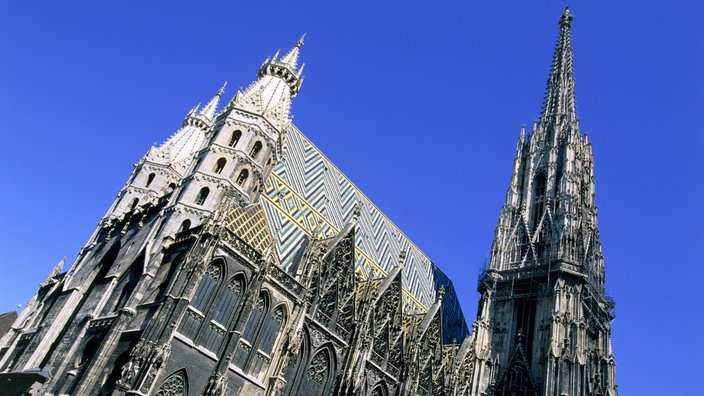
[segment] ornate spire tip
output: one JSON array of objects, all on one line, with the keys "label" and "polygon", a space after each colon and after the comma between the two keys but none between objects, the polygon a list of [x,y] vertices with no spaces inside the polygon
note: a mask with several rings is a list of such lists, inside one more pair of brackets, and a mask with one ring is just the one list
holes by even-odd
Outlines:
[{"label": "ornate spire tip", "polygon": [[299,48],[304,44],[304,40],[307,33],[305,33],[297,40],[296,44],[296,47],[300,47]]},{"label": "ornate spire tip", "polygon": [[574,16],[570,13],[569,6],[566,6],[565,9],[560,18],[559,23],[560,26],[563,27],[565,26],[569,28],[571,25],[571,21],[573,20]]}]

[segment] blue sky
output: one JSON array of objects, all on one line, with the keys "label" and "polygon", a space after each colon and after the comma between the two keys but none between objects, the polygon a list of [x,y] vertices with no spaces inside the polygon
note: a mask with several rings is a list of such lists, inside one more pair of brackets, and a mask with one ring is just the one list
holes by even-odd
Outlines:
[{"label": "blue sky", "polygon": [[[521,123],[530,125],[539,114],[564,2],[458,2],[288,2],[94,2],[6,3],[0,19],[0,51],[3,55],[0,77],[0,166],[6,170],[0,202],[0,263],[6,275],[0,278],[0,311],[6,312],[27,301],[52,268],[64,255],[71,263],[139,160],[153,142],[162,142],[176,130],[190,107],[209,98],[228,80],[227,99],[240,86],[248,86],[262,61],[278,49],[288,50],[303,33],[308,33],[302,52],[306,79],[292,107],[296,125],[391,219],[454,280],[468,322],[476,315],[476,281],[480,266],[489,253],[495,225],[507,189]],[[617,301],[613,338],[620,395],[661,395],[692,391],[686,385],[699,376],[699,356],[704,350],[700,284],[703,275],[702,182],[704,135],[704,7],[699,1],[577,2],[571,2],[577,104],[582,130],[589,132],[595,155],[599,224],[606,260],[607,290]]]}]

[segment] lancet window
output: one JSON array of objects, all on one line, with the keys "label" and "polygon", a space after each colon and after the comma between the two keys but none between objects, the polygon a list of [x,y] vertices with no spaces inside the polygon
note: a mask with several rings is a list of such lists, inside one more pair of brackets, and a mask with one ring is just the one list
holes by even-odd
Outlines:
[{"label": "lancet window", "polygon": [[285,306],[281,304],[274,306],[271,302],[268,294],[264,291],[259,297],[251,312],[243,333],[241,344],[235,354],[234,362],[243,368],[251,367],[249,364],[256,366],[260,355],[270,356],[279,334],[286,320],[286,311]]},{"label": "lancet window", "polygon": [[217,174],[221,174],[227,162],[228,161],[224,158],[219,158],[216,163],[213,169],[213,172]]},{"label": "lancet window", "polygon": [[536,229],[541,219],[544,210],[544,206],[546,190],[546,177],[544,173],[539,173],[535,179],[535,194],[533,216],[533,229]]},{"label": "lancet window", "polygon": [[240,173],[236,180],[236,183],[241,186],[243,186],[247,179],[249,175],[249,173],[247,169],[243,169]]},{"label": "lancet window", "polygon": [[242,276],[237,276],[230,279],[226,288],[221,295],[218,302],[215,306],[213,316],[213,320],[223,325],[227,325],[243,292],[243,285],[244,281]]},{"label": "lancet window", "polygon": [[203,205],[208,196],[210,191],[208,187],[203,187],[200,191],[197,197],[195,203],[198,205]]},{"label": "lancet window", "polygon": [[149,187],[152,182],[153,181],[155,177],[155,173],[150,173],[148,176],[147,181],[145,185],[145,187]]},{"label": "lancet window", "polygon": [[256,159],[257,156],[260,151],[261,151],[262,147],[263,147],[261,142],[257,141],[253,146],[250,152],[250,157],[254,159]]},{"label": "lancet window", "polygon": [[235,130],[232,134],[228,143],[228,146],[231,147],[235,147],[241,137],[242,133],[240,130]]},{"label": "lancet window", "polygon": [[211,263],[208,267],[196,290],[195,294],[190,305],[202,312],[203,312],[221,277],[222,273],[221,266],[217,263]]}]

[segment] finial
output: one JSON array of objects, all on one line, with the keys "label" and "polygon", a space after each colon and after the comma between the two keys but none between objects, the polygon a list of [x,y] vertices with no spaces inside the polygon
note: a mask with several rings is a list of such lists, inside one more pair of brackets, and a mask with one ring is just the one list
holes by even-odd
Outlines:
[{"label": "finial", "polygon": [[564,11],[560,18],[559,23],[561,27],[565,26],[570,27],[571,22],[574,17],[570,12],[569,10],[569,6],[566,6]]},{"label": "finial", "polygon": [[438,301],[442,301],[443,298],[446,291],[444,286],[442,286],[438,289],[437,293],[437,297]]},{"label": "finial", "polygon": [[405,250],[401,250],[401,251],[399,254],[399,267],[400,265],[403,269],[404,262],[407,256],[407,251]]},{"label": "finial", "polygon": [[217,94],[219,96],[221,96],[224,92],[225,89],[227,85],[227,81],[225,81],[223,85],[219,90]]},{"label": "finial", "polygon": [[303,35],[298,39],[296,43],[296,47],[300,47],[299,48],[304,44],[305,35],[306,37],[307,33],[303,33]]}]

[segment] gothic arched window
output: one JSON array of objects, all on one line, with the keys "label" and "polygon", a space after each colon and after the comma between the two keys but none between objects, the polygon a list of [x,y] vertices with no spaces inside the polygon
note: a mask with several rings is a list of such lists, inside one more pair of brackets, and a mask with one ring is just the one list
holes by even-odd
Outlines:
[{"label": "gothic arched window", "polygon": [[256,332],[259,327],[262,318],[267,311],[268,305],[268,299],[266,294],[262,293],[259,297],[256,304],[253,308],[246,326],[244,331],[242,337],[246,340],[252,345],[254,345],[254,339]]},{"label": "gothic arched window", "polygon": [[130,211],[136,208],[139,202],[139,200],[138,198],[134,198],[131,203],[129,207],[128,211]]},{"label": "gothic arched window", "polygon": [[156,396],[184,396],[188,395],[188,384],[186,375],[184,369],[169,376],[162,384],[159,388],[155,395]]},{"label": "gothic arched window", "polygon": [[235,147],[241,137],[242,133],[240,130],[235,130],[232,134],[228,144],[229,147]]},{"label": "gothic arched window", "polygon": [[196,199],[195,203],[199,205],[205,204],[204,203],[208,196],[210,191],[208,187],[203,187],[200,191]]},{"label": "gothic arched window", "polygon": [[224,158],[219,158],[216,163],[213,169],[213,172],[217,174],[221,174],[227,162],[228,161]]},{"label": "gothic arched window", "polygon": [[374,388],[371,394],[371,396],[386,396],[387,394],[385,383],[381,382]]},{"label": "gothic arched window", "polygon": [[324,396],[331,369],[330,355],[327,349],[324,350],[319,352],[312,359],[308,368],[304,374],[297,394],[311,395],[310,396],[320,395]]},{"label": "gothic arched window", "polygon": [[152,182],[153,181],[155,177],[155,173],[150,173],[148,176],[147,181],[145,185],[145,187],[149,187]]},{"label": "gothic arched window", "polygon": [[189,230],[191,226],[191,221],[188,219],[187,219],[182,222],[180,227],[178,231],[180,233]]},{"label": "gothic arched window", "polygon": [[285,315],[283,305],[278,305],[268,316],[263,325],[259,341],[258,349],[267,354],[271,354],[272,349],[280,329],[285,321]]},{"label": "gothic arched window", "polygon": [[249,173],[247,169],[243,169],[240,173],[236,180],[236,183],[241,186],[245,183],[248,177]]},{"label": "gothic arched window", "polygon": [[539,173],[535,179],[535,193],[533,217],[533,225],[534,229],[537,228],[542,216],[544,208],[545,197],[546,191],[546,175],[543,173]]},{"label": "gothic arched window", "polygon": [[251,158],[256,159],[257,154],[261,151],[262,147],[263,147],[261,142],[257,141],[252,148],[250,152],[250,157],[253,157]]},{"label": "gothic arched window", "polygon": [[227,325],[240,297],[243,293],[244,288],[243,283],[243,279],[240,275],[235,277],[231,278],[226,289],[222,294],[215,308],[213,316],[213,320],[223,325]]},{"label": "gothic arched window", "polygon": [[216,263],[211,263],[208,267],[196,290],[195,294],[190,305],[202,312],[205,308],[209,299],[221,277],[221,267]]}]

